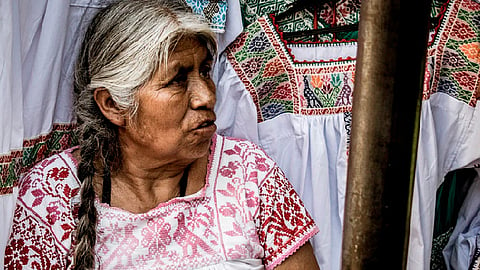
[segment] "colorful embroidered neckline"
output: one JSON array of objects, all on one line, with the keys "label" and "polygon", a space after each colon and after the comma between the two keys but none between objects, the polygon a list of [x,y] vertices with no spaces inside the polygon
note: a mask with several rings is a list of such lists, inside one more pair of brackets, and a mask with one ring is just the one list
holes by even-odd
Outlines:
[{"label": "colorful embroidered neckline", "polygon": [[308,62],[296,62],[272,23],[268,18],[262,17],[248,27],[226,50],[227,56],[233,67],[249,92],[257,109],[257,121],[262,122],[276,117],[282,114],[287,113],[306,115],[318,115],[342,113],[351,111],[355,65],[354,59],[339,59],[330,61]]}]

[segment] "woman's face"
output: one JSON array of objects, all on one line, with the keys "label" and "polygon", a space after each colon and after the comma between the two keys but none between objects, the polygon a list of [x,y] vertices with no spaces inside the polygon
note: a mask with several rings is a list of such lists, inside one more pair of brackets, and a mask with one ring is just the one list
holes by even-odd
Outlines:
[{"label": "woman's face", "polygon": [[125,140],[124,147],[130,148],[143,157],[149,157],[155,160],[179,161],[188,161],[204,156],[208,151],[211,138],[216,130],[214,107],[216,101],[214,83],[210,76],[212,65],[212,59],[205,46],[196,39],[184,38],[179,43],[174,52],[169,54],[167,67],[162,62],[158,71],[149,82],[138,90],[139,107],[136,116],[127,122],[127,126],[124,130],[125,134],[120,134],[120,138]]}]

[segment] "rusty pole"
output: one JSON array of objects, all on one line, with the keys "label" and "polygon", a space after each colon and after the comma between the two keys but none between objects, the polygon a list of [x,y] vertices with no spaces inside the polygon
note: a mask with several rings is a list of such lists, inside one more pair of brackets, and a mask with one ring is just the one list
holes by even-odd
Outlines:
[{"label": "rusty pole", "polygon": [[348,169],[342,254],[342,269],[406,269],[408,245],[411,199],[413,192],[413,187],[420,112],[428,33],[428,22],[431,0],[363,0],[361,8],[352,119],[352,134]]}]

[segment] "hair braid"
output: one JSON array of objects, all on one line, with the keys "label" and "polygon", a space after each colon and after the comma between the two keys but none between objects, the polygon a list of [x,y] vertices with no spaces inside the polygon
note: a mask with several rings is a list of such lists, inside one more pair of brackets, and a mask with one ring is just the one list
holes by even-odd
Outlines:
[{"label": "hair braid", "polygon": [[97,212],[94,204],[95,198],[95,193],[93,185],[93,178],[95,171],[92,152],[89,153],[82,148],[81,153],[82,158],[79,164],[78,170],[79,174],[79,178],[83,181],[81,191],[81,201],[78,213],[79,222],[77,226],[76,237],[77,241],[74,254],[74,258],[75,270],[86,269],[93,269],[95,263],[94,248],[96,240],[96,234]]},{"label": "hair braid", "polygon": [[104,173],[115,173],[122,165],[121,150],[119,146],[118,127],[113,124],[103,115],[95,101],[94,96],[95,89],[102,88],[107,90],[118,108],[124,112],[126,117],[134,117],[139,103],[135,97],[137,89],[150,79],[162,63],[167,63],[168,54],[174,50],[177,43],[185,36],[195,37],[204,42],[212,56],[216,55],[216,40],[207,23],[192,13],[181,0],[126,0],[118,1],[99,12],[92,21],[85,34],[75,71],[74,90],[76,97],[75,107],[78,125],[80,149],[80,159],[78,169],[78,176],[81,183],[80,203],[76,233],[76,244],[73,256],[74,269],[91,269],[95,267],[96,228],[98,220],[95,199],[94,179]]}]

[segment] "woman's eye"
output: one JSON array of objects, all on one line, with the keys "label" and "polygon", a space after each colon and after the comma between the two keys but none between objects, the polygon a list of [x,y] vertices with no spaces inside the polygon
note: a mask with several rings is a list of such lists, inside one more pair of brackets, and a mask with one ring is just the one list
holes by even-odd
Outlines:
[{"label": "woman's eye", "polygon": [[210,78],[211,76],[211,71],[212,71],[210,66],[207,66],[203,67],[200,71],[200,75],[206,78]]},{"label": "woman's eye", "polygon": [[187,75],[185,73],[181,72],[179,73],[171,80],[169,84],[182,84],[186,82],[187,80]]}]

